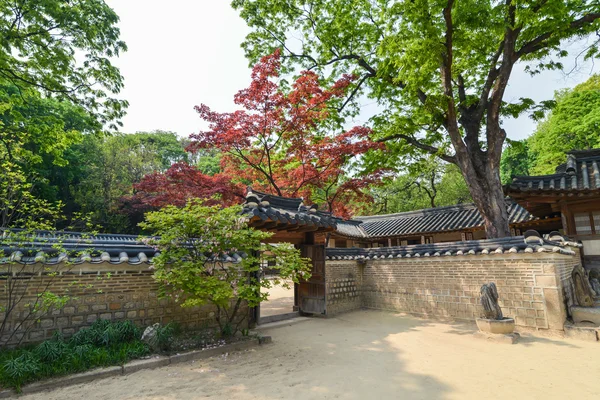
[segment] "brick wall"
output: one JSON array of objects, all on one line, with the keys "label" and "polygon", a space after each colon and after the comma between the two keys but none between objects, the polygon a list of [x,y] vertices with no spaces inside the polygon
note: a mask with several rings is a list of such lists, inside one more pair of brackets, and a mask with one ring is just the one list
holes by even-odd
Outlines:
[{"label": "brick wall", "polygon": [[570,316],[569,308],[574,305],[576,305],[572,275],[574,267],[581,264],[580,253],[579,249],[575,249],[577,253],[576,257],[562,259],[555,262],[556,272],[563,302],[564,302],[566,313]]},{"label": "brick wall", "polygon": [[361,308],[361,301],[360,292],[362,273],[362,267],[356,261],[327,261],[326,266],[327,269],[326,274],[326,311],[328,315],[332,315]]},{"label": "brick wall", "polygon": [[351,293],[359,292],[361,302],[360,307],[401,312],[430,317],[445,317],[470,320],[480,316],[479,291],[482,283],[495,282],[498,288],[501,306],[505,316],[514,318],[519,327],[555,330],[562,330],[567,314],[565,303],[572,269],[579,261],[579,257],[551,253],[517,254],[406,258],[370,260],[361,265],[358,261],[327,261],[327,314],[333,315],[339,312],[359,308],[357,300],[348,295],[344,288],[349,287]]},{"label": "brick wall", "polygon": [[[210,305],[182,308],[169,298],[158,298],[158,286],[152,277],[152,272],[145,264],[136,266],[125,264],[114,265],[107,263],[100,264],[85,264],[71,268],[65,267],[60,276],[54,278],[50,289],[53,293],[62,294],[67,290],[72,298],[66,306],[61,309],[52,311],[38,320],[32,322],[23,343],[40,341],[50,337],[57,331],[68,337],[82,327],[89,326],[97,319],[118,320],[130,320],[141,326],[145,326],[157,323],[165,324],[171,322],[176,322],[186,329],[215,326],[214,309]],[[36,276],[31,278],[25,298],[20,303],[21,309],[11,314],[10,326],[7,332],[16,327],[26,312],[21,308],[33,299],[39,287],[43,287],[47,277]],[[1,299],[5,294],[0,292]],[[242,312],[248,312],[246,307]],[[0,314],[0,319],[5,316]]]}]

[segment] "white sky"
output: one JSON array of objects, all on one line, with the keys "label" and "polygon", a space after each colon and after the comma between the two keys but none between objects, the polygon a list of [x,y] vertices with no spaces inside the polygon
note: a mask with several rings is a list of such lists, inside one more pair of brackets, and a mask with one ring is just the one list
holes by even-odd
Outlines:
[{"label": "white sky", "polygon": [[[149,131],[157,129],[173,131],[184,137],[199,130],[203,125],[193,108],[196,104],[205,103],[217,111],[230,111],[234,109],[233,96],[238,90],[247,86],[250,80],[250,70],[240,45],[248,31],[244,22],[230,6],[230,0],[106,0],[121,18],[120,26],[123,39],[130,50],[114,61],[125,78],[125,87],[121,96],[130,102],[128,114],[123,120],[123,132]],[[551,99],[556,89],[573,86],[589,78],[591,68],[587,67],[566,77],[560,72],[548,72],[533,78],[519,70],[514,73],[505,99],[530,97],[536,100]],[[515,120],[507,120],[504,125],[509,137],[516,139],[524,138],[534,130],[536,124],[525,116]],[[356,122],[366,120],[366,116]]]}]

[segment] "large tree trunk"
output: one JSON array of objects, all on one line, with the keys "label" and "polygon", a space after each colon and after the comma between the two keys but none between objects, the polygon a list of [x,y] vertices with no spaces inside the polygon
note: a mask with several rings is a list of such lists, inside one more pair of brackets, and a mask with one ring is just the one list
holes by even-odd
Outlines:
[{"label": "large tree trunk", "polygon": [[474,182],[467,183],[474,201],[483,218],[487,238],[498,238],[510,236],[510,232],[508,215],[498,171],[488,169],[485,171],[478,171],[478,174],[483,176]]},{"label": "large tree trunk", "polygon": [[[496,154],[478,149],[471,149],[467,152],[457,152],[456,156],[456,160],[469,189],[474,202],[483,218],[487,238],[498,238],[510,236],[510,232],[508,214],[499,172],[500,154]],[[497,133],[501,138],[505,133],[502,131]]]}]

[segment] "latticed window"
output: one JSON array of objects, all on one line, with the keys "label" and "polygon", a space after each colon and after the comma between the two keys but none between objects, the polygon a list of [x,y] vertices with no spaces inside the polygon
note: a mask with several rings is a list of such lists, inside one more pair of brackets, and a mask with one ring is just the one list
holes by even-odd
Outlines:
[{"label": "latticed window", "polygon": [[574,215],[575,225],[576,231],[578,235],[588,235],[593,234],[600,233],[600,211],[594,211],[596,212],[591,212],[575,213]]},{"label": "latticed window", "polygon": [[600,233],[600,211],[594,211],[592,214],[592,216],[594,224],[594,229],[596,233]]}]

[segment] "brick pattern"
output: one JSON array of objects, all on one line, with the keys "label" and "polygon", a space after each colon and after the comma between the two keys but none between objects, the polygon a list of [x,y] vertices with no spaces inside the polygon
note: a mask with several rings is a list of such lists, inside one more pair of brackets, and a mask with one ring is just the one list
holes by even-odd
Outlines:
[{"label": "brick pattern", "polygon": [[564,299],[567,311],[568,313],[569,306],[576,305],[575,298],[574,289],[574,285],[572,277],[572,272],[575,266],[580,265],[580,260],[579,255],[570,259],[560,261],[556,263],[557,273],[558,278]]},{"label": "brick pattern", "polygon": [[[68,337],[82,327],[88,326],[98,319],[117,320],[130,320],[141,326],[145,326],[157,323],[165,324],[171,322],[177,322],[185,329],[190,329],[215,326],[214,309],[210,305],[182,308],[172,299],[158,297],[158,287],[147,265],[137,267],[127,266],[128,270],[123,270],[124,266],[105,263],[94,265],[84,265],[77,271],[66,272],[53,279],[50,291],[62,295],[67,289],[72,298],[66,306],[61,309],[52,311],[38,320],[30,323],[32,325],[22,343],[40,341],[50,337],[57,331]],[[32,278],[26,296],[20,303],[21,309],[12,313],[7,332],[17,327],[21,318],[26,316],[23,306],[34,298],[37,288],[42,286],[46,278],[37,276]],[[18,340],[24,333],[19,333],[13,340]],[[5,295],[0,291],[1,299]],[[240,311],[247,312],[247,307]]]},{"label": "brick pattern", "polygon": [[326,311],[328,316],[330,316],[349,311],[361,308],[360,284],[361,276],[361,272],[358,263],[351,261],[328,261],[326,264]]},{"label": "brick pattern", "polygon": [[[328,315],[361,307],[402,312],[425,316],[472,320],[480,316],[479,291],[482,283],[495,282],[498,287],[501,307],[505,316],[514,318],[517,325],[521,327],[540,329],[562,330],[566,318],[565,295],[563,288],[568,286],[572,269],[579,261],[579,257],[550,253],[525,254],[521,253],[486,256],[467,256],[370,260],[363,264],[353,261],[327,261],[327,293]],[[358,293],[361,302],[359,306],[353,293]]]}]

